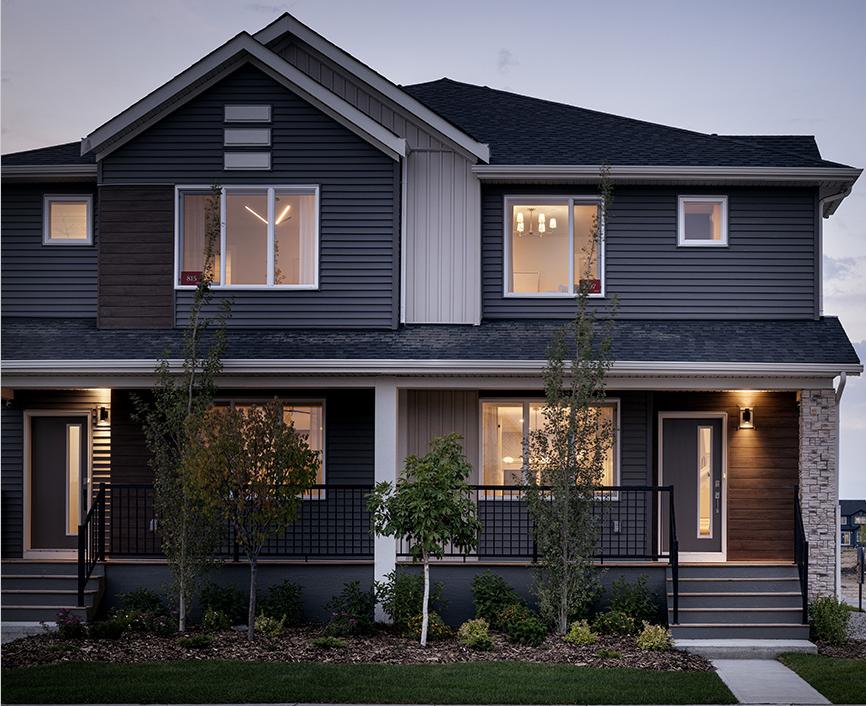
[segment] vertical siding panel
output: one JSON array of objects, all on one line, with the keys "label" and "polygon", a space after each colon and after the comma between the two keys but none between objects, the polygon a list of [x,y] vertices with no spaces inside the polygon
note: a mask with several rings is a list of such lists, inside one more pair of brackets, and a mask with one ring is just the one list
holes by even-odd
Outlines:
[{"label": "vertical siding panel", "polygon": [[405,448],[401,448],[401,459],[410,454],[422,456],[429,451],[428,442],[433,439],[454,432],[459,433],[463,438],[464,454],[473,467],[474,472],[470,482],[478,482],[478,462],[480,457],[479,436],[479,408],[477,391],[451,390],[407,390],[401,400],[405,405],[405,417],[406,427]]}]

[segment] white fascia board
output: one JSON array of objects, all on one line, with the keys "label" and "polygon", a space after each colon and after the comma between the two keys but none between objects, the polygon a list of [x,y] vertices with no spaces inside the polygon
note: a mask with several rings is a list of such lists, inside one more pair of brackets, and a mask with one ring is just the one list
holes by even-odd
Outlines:
[{"label": "white fascia board", "polygon": [[[237,64],[228,64],[234,60],[247,60],[348,128],[376,146],[395,160],[407,155],[406,141],[388,130],[368,116],[326,89],[244,32],[240,34],[86,137],[82,141],[82,154],[94,150],[100,159],[131,139],[170,111],[176,110],[222,77],[221,67],[225,64],[225,71],[234,70]],[[194,90],[189,90],[215,71],[219,72]],[[120,139],[116,139],[103,149],[101,147],[124,131],[129,131]]]},{"label": "white fascia board", "polygon": [[483,162],[490,162],[490,150],[488,145],[475,140],[365,64],[356,59],[290,15],[286,14],[252,36],[263,45],[284,34],[290,33],[374,89],[387,99],[423,122],[455,145]]},{"label": "white fascia board", "polygon": [[56,179],[66,181],[96,181],[98,170],[97,164],[85,164],[83,165],[14,165],[2,167],[2,177],[15,181],[46,180]]}]

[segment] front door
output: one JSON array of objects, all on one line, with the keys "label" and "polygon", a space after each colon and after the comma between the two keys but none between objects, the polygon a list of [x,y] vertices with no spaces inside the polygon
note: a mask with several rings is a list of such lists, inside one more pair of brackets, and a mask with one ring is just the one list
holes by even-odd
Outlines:
[{"label": "front door", "polygon": [[[724,414],[676,413],[661,413],[660,419],[659,461],[660,473],[660,485],[673,485],[674,505],[677,535],[681,561],[725,561],[725,473],[726,419]],[[662,507],[662,537],[666,550],[668,546],[667,500]]]},{"label": "front door", "polygon": [[50,554],[65,555],[77,550],[78,525],[86,515],[88,492],[89,417],[79,415],[58,416],[30,413],[28,417],[28,492],[29,527],[28,550],[41,555]]}]

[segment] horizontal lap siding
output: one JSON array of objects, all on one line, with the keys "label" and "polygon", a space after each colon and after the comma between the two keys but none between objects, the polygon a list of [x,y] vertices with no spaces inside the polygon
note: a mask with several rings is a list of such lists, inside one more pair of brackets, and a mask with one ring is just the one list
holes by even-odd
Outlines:
[{"label": "horizontal lap siding", "polygon": [[[158,183],[175,185],[312,184],[320,185],[320,278],[318,291],[273,291],[232,289],[217,293],[215,299],[233,298],[233,314],[229,326],[274,326],[391,328],[397,324],[398,241],[399,229],[399,165],[370,144],[249,65],[238,70],[103,160],[104,183]],[[271,171],[223,171],[223,113],[225,103],[272,104],[272,148]],[[174,325],[184,326],[194,293],[184,290],[175,292]],[[173,252],[174,235],[167,241]],[[174,210],[173,192],[170,207]]]},{"label": "horizontal lap siding", "polygon": [[23,492],[24,484],[23,461],[23,415],[21,409],[3,404],[2,409],[2,423],[0,423],[0,450],[2,450],[2,512],[0,516],[2,523],[2,555],[4,559],[21,557],[23,549]]},{"label": "horizontal lap siding", "polygon": [[[614,203],[610,210],[606,233],[606,301],[592,299],[592,307],[603,307],[614,294],[619,298],[619,316],[630,318],[745,318],[802,319],[816,316],[816,203],[813,189],[736,189],[710,188],[699,191],[670,188],[614,187]],[[484,318],[507,318],[569,317],[575,309],[571,300],[506,299],[503,295],[503,206],[505,194],[594,194],[588,190],[513,186],[483,189],[483,271]],[[728,195],[729,221],[729,245],[725,247],[677,247],[677,196],[691,194]]]},{"label": "horizontal lap siding", "polygon": [[[93,318],[96,314],[97,280],[97,245],[73,246],[43,245],[43,197],[47,194],[95,195],[95,184],[52,184],[28,185],[4,184],[2,190],[2,271],[1,276],[3,316],[50,317],[80,317]],[[93,223],[95,244],[99,239],[98,218],[95,212]],[[94,211],[99,211],[94,197]]]}]

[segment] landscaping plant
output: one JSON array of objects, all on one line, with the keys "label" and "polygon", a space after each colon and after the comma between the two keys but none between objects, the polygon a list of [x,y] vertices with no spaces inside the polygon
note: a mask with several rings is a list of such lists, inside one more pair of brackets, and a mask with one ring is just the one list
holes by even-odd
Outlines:
[{"label": "landscaping plant", "polygon": [[246,596],[234,585],[221,586],[215,583],[211,582],[204,586],[200,594],[199,602],[204,615],[210,612],[223,614],[229,622],[229,627],[243,623],[246,616],[246,608],[248,604]]},{"label": "landscaping plant", "polygon": [[583,620],[573,622],[568,632],[562,639],[566,642],[579,645],[587,645],[592,644],[598,639],[598,634],[592,630],[587,620]]},{"label": "landscaping plant", "polygon": [[63,639],[82,639],[85,635],[85,629],[82,619],[68,608],[63,608],[56,613],[56,624],[59,637]]},{"label": "landscaping plant", "polygon": [[837,646],[844,644],[848,637],[847,629],[850,612],[847,606],[834,595],[829,595],[816,598],[809,603],[810,628],[815,639]]},{"label": "landscaping plant", "polygon": [[189,637],[185,636],[179,638],[174,642],[178,646],[187,649],[204,649],[210,647],[213,642],[213,637],[209,635],[204,635],[201,634]]},{"label": "landscaping plant", "polygon": [[656,651],[664,651],[672,648],[672,635],[669,629],[660,625],[655,625],[643,620],[643,628],[636,639],[636,643],[639,648],[643,650]]},{"label": "landscaping plant", "polygon": [[303,614],[301,595],[304,588],[300,585],[285,580],[281,583],[272,585],[265,597],[258,602],[260,614],[277,619],[285,619],[287,625],[293,625],[299,623]]},{"label": "landscaping plant", "polygon": [[638,630],[634,620],[629,616],[619,611],[607,611],[596,616],[592,626],[593,630],[602,635],[622,635],[633,634]]},{"label": "landscaping plant", "polygon": [[285,630],[285,625],[286,619],[283,615],[280,619],[261,614],[255,618],[255,627],[256,631],[269,637],[276,637],[282,634]]},{"label": "landscaping plant", "polygon": [[[375,589],[376,597],[384,611],[395,625],[405,627],[411,618],[423,612],[424,590],[424,578],[421,574],[410,572],[398,566],[395,570],[386,575],[384,582],[375,582]],[[443,582],[437,582],[430,588],[429,608],[439,610],[444,608],[448,601],[442,601],[441,596],[444,586]]]},{"label": "landscaping plant", "polygon": [[611,582],[609,610],[620,612],[632,618],[637,625],[643,622],[658,623],[661,603],[657,591],[650,589],[647,585],[648,576],[642,573],[634,582],[630,582],[622,575]]},{"label": "landscaping plant", "polygon": [[[438,613],[432,611],[426,614],[419,614],[408,621],[406,631],[403,636],[415,640],[422,640],[422,635],[426,629],[426,640],[432,641],[446,639],[452,636],[452,631],[450,627],[444,623]],[[422,641],[422,644],[426,644],[426,641]]]},{"label": "landscaping plant", "polygon": [[482,617],[464,622],[458,630],[457,637],[459,643],[480,651],[485,651],[492,650],[494,646],[493,640],[488,633],[489,625]]},{"label": "landscaping plant", "polygon": [[498,622],[500,615],[512,605],[524,603],[522,599],[507,581],[489,569],[486,569],[484,573],[474,575],[471,589],[477,617],[483,619],[495,628],[500,628]]},{"label": "landscaping plant", "polygon": [[356,634],[367,634],[375,631],[374,620],[374,610],[376,602],[375,592],[373,588],[365,591],[361,589],[359,581],[354,581],[345,584],[340,594],[333,596],[331,600],[322,607],[331,614],[325,630],[327,635],[336,636],[344,636]]}]

